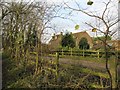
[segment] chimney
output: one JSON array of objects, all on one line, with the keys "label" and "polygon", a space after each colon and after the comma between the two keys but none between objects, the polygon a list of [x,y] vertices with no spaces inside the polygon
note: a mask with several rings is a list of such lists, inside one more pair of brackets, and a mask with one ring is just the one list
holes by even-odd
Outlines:
[{"label": "chimney", "polygon": [[63,35],[63,32],[60,32],[61,35]]},{"label": "chimney", "polygon": [[55,39],[55,32],[52,37],[52,39]]}]

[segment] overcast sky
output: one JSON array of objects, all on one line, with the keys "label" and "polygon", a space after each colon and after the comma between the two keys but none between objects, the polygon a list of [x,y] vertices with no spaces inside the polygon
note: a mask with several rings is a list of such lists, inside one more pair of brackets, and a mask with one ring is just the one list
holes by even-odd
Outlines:
[{"label": "overcast sky", "polygon": [[[53,25],[56,25],[58,30],[57,29],[57,33],[60,33],[62,29],[63,30],[65,31],[68,30],[70,32],[77,32],[84,31],[86,30],[91,36],[95,36],[95,33],[91,32],[91,28],[86,25],[85,22],[87,22],[92,23],[96,21],[92,18],[91,18],[88,16],[80,12],[73,12],[71,17],[67,16],[71,19],[70,20],[68,19],[69,20],[57,18],[52,20]],[[89,0],[22,0],[26,2],[30,1],[28,2],[37,1],[35,2],[39,1],[43,1],[48,3],[49,4],[53,4],[53,3],[57,5],[58,3],[58,5],[64,2],[67,2],[68,5],[74,8],[77,8],[77,6],[75,2],[76,1],[80,6],[80,8],[86,9],[88,11],[95,12],[98,14],[96,15],[101,15],[101,14],[103,11],[105,7],[105,4],[102,2],[107,2],[110,0],[90,0],[93,1],[94,2],[92,6],[87,5],[87,3]],[[112,2],[109,7],[111,7],[110,9],[110,13],[114,16],[118,15],[118,0],[111,0]],[[80,26],[79,30],[75,30],[75,28],[74,28],[76,24],[80,25]],[[71,11],[69,10],[62,10],[61,14],[62,13],[67,13]],[[7,1],[21,1],[19,0],[4,0]],[[51,34],[52,36],[54,32],[51,32]]]},{"label": "overcast sky", "polygon": [[[75,12],[71,15],[74,15],[70,17],[73,21],[67,20],[57,19],[53,20],[53,22],[57,27],[58,25],[58,29],[67,30],[71,32],[75,32],[86,31],[93,37],[96,36],[94,32],[91,32],[91,28],[84,23],[87,22],[91,23],[95,22],[95,19],[92,18],[80,12]],[[80,8],[86,9],[88,11],[94,12],[98,14],[96,15],[101,15],[104,9],[105,9],[105,4],[103,4],[107,2],[110,0],[91,0],[94,2],[92,6],[87,5],[87,2],[90,0],[48,0],[46,1],[50,4],[54,3],[57,4],[61,4],[63,1],[68,3],[68,5],[74,8],[77,8],[77,6],[75,2],[76,1],[80,6]],[[110,9],[109,10],[110,16],[111,14],[113,18],[114,16],[118,15],[118,0],[111,0],[111,2],[109,6]],[[79,30],[75,30],[74,26],[77,24],[80,25],[80,26]],[[63,12],[68,12],[64,10],[63,10]],[[118,27],[117,25],[114,27]],[[104,27],[100,27],[103,28],[104,30]]]}]

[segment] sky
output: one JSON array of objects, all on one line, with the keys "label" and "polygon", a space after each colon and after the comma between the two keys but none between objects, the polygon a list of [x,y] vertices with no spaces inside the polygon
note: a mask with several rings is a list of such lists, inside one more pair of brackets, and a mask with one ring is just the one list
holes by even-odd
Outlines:
[{"label": "sky", "polygon": [[[59,22],[59,19],[54,21],[54,23],[58,23],[60,27],[61,26],[65,28],[65,29],[69,28],[67,29],[72,29],[73,31],[75,24],[79,24],[80,25],[80,29],[85,29],[86,25],[84,24],[86,20],[87,23],[87,21],[91,21],[91,18],[88,16],[80,12],[74,12],[73,16],[70,18],[74,21],[73,22],[69,20],[61,20],[61,22]],[[103,11],[105,7],[106,6],[102,3],[105,1],[107,2],[109,0],[91,0],[94,2],[92,6],[89,6],[86,4],[88,0],[64,0],[64,3],[65,2],[69,2],[68,5],[73,6],[71,7],[76,8],[76,5],[74,1],[78,2],[80,6],[81,7],[85,9],[87,8],[87,11],[94,11],[92,12],[97,11],[99,13],[103,12]],[[63,0],[47,0],[48,3],[52,3],[53,2],[57,4],[61,3],[62,2],[63,2]],[[116,4],[115,8],[114,6],[113,9],[116,14],[117,13],[115,9],[117,9],[117,5],[115,2],[114,4]],[[63,13],[67,11],[63,10]],[[118,0],[113,0],[114,2]],[[76,30],[75,32],[77,32]]]},{"label": "sky", "polygon": [[[57,33],[59,34],[62,30],[65,31],[73,32],[74,33],[83,31],[87,31],[90,36],[92,37],[96,37],[96,33],[95,33],[91,31],[91,27],[90,27],[84,23],[86,22],[90,23],[94,23],[96,22],[95,19],[88,16],[80,12],[78,12],[74,11],[71,17],[69,18],[73,20],[72,21],[68,19],[69,20],[63,19],[58,18],[52,21],[54,25],[55,24],[57,27],[57,29],[59,29]],[[57,5],[58,3],[58,5],[62,3],[64,1],[65,3],[66,1],[68,5],[74,8],[78,8],[75,2],[76,2],[81,6],[79,7],[87,10],[85,11],[90,11],[98,15],[102,15],[101,14],[105,8],[105,4],[103,4],[107,2],[110,0],[90,0],[93,1],[94,2],[92,6],[87,5],[87,3],[89,0],[47,0],[48,3],[51,4],[53,3]],[[109,6],[110,7],[109,11],[113,17],[117,15],[118,15],[118,5],[117,0],[111,0],[111,2]],[[78,30],[74,30],[76,29],[74,28],[77,23],[80,27]],[[63,10],[62,12],[65,13],[70,11]],[[100,34],[100,36],[104,34],[98,33],[99,36]],[[101,26],[102,30],[103,29],[105,28]],[[114,26],[117,27],[117,26],[118,25]],[[54,34],[52,33],[51,33],[52,35]]]},{"label": "sky", "polygon": [[[91,31],[91,27],[88,26],[84,23],[86,22],[90,23],[95,24],[96,20],[95,19],[88,16],[80,12],[73,11],[72,14],[72,16],[67,16],[66,14],[66,18],[67,17],[70,19],[65,19],[57,18],[52,20],[52,25],[55,25],[56,27],[56,32],[52,31],[49,31],[50,34],[47,36],[50,37],[55,33],[58,34],[62,31],[69,32],[77,33],[75,32],[87,31],[88,33],[91,37],[95,37],[96,35],[95,33]],[[85,11],[90,11],[98,15],[102,15],[101,14],[103,11],[105,7],[105,4],[103,4],[109,1],[109,0],[90,0],[93,1],[94,2],[93,5],[89,6],[88,4],[87,6],[87,3],[89,0],[24,0],[22,1],[29,2],[27,1],[31,2],[36,1],[36,2],[40,1],[47,2],[49,6],[50,5],[54,3],[55,5],[59,5],[64,2],[66,2],[69,6],[74,8],[78,8],[76,3],[74,2],[77,2],[79,4],[80,8],[87,10]],[[118,3],[117,5],[118,0],[111,0],[113,2],[110,4],[110,8],[111,7],[109,11],[110,11],[110,13],[114,16],[118,15],[117,12],[118,14],[117,8],[118,10]],[[68,9],[66,11],[66,9],[64,10],[64,9],[59,13],[63,13],[67,14],[72,10]],[[77,30],[75,30],[74,26],[78,24],[81,27]],[[20,1],[18,0],[4,0],[8,2],[9,1]],[[101,28],[105,28],[103,27],[101,26]],[[50,41],[51,38],[49,38]],[[99,35],[101,35],[100,33]]]}]

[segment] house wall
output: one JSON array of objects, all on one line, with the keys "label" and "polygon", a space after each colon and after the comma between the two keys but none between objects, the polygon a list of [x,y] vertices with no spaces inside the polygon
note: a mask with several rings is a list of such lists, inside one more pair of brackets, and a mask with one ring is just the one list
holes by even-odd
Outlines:
[{"label": "house wall", "polygon": [[120,40],[112,40],[107,42],[108,44],[112,44],[112,47],[116,48],[114,49],[116,50],[120,50]]},{"label": "house wall", "polygon": [[[81,39],[82,37],[83,39],[83,37],[87,39],[88,43],[90,46],[91,49],[93,46],[93,41],[89,34],[86,32],[80,32],[78,33],[72,33],[74,34],[70,33],[72,34],[74,39],[75,39],[76,43],[76,47],[80,48],[79,47],[79,43]],[[52,36],[54,37],[50,40],[49,45],[50,49],[53,50],[58,48],[61,44],[62,33],[59,35]]]},{"label": "house wall", "polygon": [[51,41],[49,43],[49,47],[52,51],[53,50],[57,49],[60,45],[61,38],[62,36],[61,35],[57,36],[59,35],[52,37]]},{"label": "house wall", "polygon": [[[120,51],[120,40],[111,40],[107,41],[107,43],[110,47],[111,45],[113,49]],[[104,47],[104,43],[102,41],[98,41],[96,42],[98,43],[94,44],[93,49],[102,49]]]},{"label": "house wall", "polygon": [[76,47],[80,48],[79,47],[79,43],[82,38],[86,38],[88,42],[88,43],[90,46],[91,49],[93,46],[93,40],[92,39],[87,32],[80,32],[82,33],[77,33],[73,34],[74,39],[75,37],[76,43]]}]

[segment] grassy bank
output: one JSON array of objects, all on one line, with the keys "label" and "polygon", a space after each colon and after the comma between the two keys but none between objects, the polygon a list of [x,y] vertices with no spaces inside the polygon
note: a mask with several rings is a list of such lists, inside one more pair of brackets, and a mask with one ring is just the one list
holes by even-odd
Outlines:
[{"label": "grassy bank", "polygon": [[[3,63],[3,88],[61,88],[59,87],[68,88],[79,88],[83,89],[90,88],[98,88],[98,85],[101,89],[101,87],[105,87],[109,86],[109,79],[106,73],[99,71],[95,71],[91,69],[78,65],[60,64],[59,67],[59,73],[57,81],[55,79],[55,73],[49,70],[45,69],[45,67],[49,68],[47,67],[55,68],[55,66],[53,65],[49,66],[46,62],[42,68],[42,73],[40,70],[36,75],[35,72],[35,63],[31,61],[30,61],[26,64],[26,68],[22,63],[19,63],[5,55],[4,54]],[[46,59],[45,61],[47,61]]]}]

